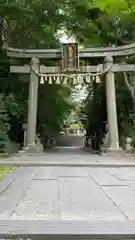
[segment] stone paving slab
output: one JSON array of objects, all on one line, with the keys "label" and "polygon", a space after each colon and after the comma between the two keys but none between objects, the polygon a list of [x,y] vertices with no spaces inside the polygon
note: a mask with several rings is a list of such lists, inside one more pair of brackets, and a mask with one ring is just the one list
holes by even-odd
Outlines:
[{"label": "stone paving slab", "polygon": [[75,176],[75,178],[79,177],[80,178],[84,177],[88,177],[88,174],[86,170],[85,171],[85,167],[83,168],[75,167],[77,168],[68,167],[70,168],[62,167],[60,168],[58,168],[58,173],[59,177],[69,177],[74,178]]},{"label": "stone paving slab", "polygon": [[6,178],[0,185],[0,220],[56,220],[77,220],[104,221],[135,220],[135,177],[134,179],[135,172],[135,168],[111,168],[107,167],[103,168],[96,168],[86,167],[82,168],[60,167],[24,167],[17,169]]},{"label": "stone paving slab", "polygon": [[87,172],[88,172],[90,177],[99,185],[115,185],[126,184],[123,182],[119,180],[121,179],[116,178],[116,176],[111,175],[108,168],[103,168],[105,169],[99,168],[87,168]]},{"label": "stone paving slab", "polygon": [[121,211],[126,217],[127,219],[134,220],[135,218],[135,193],[134,189],[133,189],[128,186],[120,186],[114,187],[108,186],[106,187],[102,187],[104,191],[111,200]]},{"label": "stone paving slab", "polygon": [[108,170],[110,171],[109,172],[118,179],[123,180],[134,180],[135,182],[135,172],[131,169],[127,168],[119,169],[120,170],[113,168]]},{"label": "stone paving slab", "polygon": [[36,174],[35,172],[34,180],[45,180],[49,179],[47,180],[56,179],[57,181],[59,173],[58,172],[58,167],[40,167],[36,169]]},{"label": "stone paving slab", "polygon": [[20,202],[23,195],[26,191],[30,182],[31,182],[33,177],[35,173],[35,169],[34,168],[26,169],[22,168],[18,168],[12,173],[8,176],[8,180],[10,177],[10,182],[8,182],[6,178],[0,185],[0,220],[8,220],[10,215],[13,213],[18,203]]},{"label": "stone paving slab", "polygon": [[41,219],[48,220],[46,219],[52,220],[50,219],[55,220],[60,219],[59,199],[59,194],[58,185],[56,180],[39,180],[37,181],[33,180],[30,184],[26,192],[22,198],[20,202],[16,208],[10,219],[20,219],[24,218],[24,214],[27,220],[28,219]]},{"label": "stone paving slab", "polygon": [[60,188],[61,210],[61,216],[62,220],[90,220],[92,221],[107,220],[111,218],[111,220],[117,220],[115,219],[123,220],[125,219],[124,215],[121,212],[109,199],[104,193],[99,186],[96,185],[91,178],[73,178],[75,179],[69,178],[71,179],[63,178],[65,179],[60,179]]}]

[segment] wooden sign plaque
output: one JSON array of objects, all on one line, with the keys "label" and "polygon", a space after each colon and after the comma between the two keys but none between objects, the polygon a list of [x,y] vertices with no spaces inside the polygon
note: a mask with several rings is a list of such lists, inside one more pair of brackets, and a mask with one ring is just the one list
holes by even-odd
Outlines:
[{"label": "wooden sign plaque", "polygon": [[79,70],[79,56],[78,43],[67,43],[62,45],[62,71],[65,72],[78,72]]}]

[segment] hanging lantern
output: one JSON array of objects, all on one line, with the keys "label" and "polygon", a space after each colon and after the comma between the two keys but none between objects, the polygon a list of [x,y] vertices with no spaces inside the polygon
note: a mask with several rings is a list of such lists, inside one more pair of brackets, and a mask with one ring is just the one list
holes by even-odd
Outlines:
[{"label": "hanging lantern", "polygon": [[44,84],[44,79],[43,75],[41,75],[40,82],[40,84]]}]

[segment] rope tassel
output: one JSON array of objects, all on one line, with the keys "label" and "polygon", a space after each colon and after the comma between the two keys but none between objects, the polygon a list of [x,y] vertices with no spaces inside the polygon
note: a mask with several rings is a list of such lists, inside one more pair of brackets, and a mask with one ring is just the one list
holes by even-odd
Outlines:
[{"label": "rope tassel", "polygon": [[46,83],[47,79],[47,75],[44,76],[44,80]]},{"label": "rope tassel", "polygon": [[68,77],[66,75],[63,80],[63,84],[66,85],[68,84]]},{"label": "rope tassel", "polygon": [[49,80],[48,83],[51,84],[53,83],[52,78],[52,76],[49,76]]},{"label": "rope tassel", "polygon": [[73,84],[76,85],[78,81],[77,80],[76,76],[73,76]]},{"label": "rope tassel", "polygon": [[91,82],[91,78],[90,75],[87,75],[86,78],[86,83],[90,83]]},{"label": "rope tassel", "polygon": [[95,81],[95,75],[92,75],[92,81]]},{"label": "rope tassel", "polygon": [[98,74],[96,77],[96,83],[100,83],[100,78]]},{"label": "rope tassel", "polygon": [[44,84],[44,79],[43,75],[41,75],[40,82],[40,84]]},{"label": "rope tassel", "polygon": [[77,75],[77,80],[79,84],[82,84],[83,82],[83,77],[79,75],[78,77]]},{"label": "rope tassel", "polygon": [[61,83],[59,74],[56,79],[56,84],[60,84]]}]

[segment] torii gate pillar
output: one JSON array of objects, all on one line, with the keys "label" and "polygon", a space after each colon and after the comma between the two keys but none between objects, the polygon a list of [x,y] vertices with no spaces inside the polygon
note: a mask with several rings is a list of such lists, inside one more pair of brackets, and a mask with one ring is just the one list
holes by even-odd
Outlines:
[{"label": "torii gate pillar", "polygon": [[37,115],[37,108],[38,96],[38,92],[39,78],[36,72],[39,72],[39,59],[35,57],[33,57],[31,61],[31,69],[30,76],[29,91],[28,108],[28,112],[27,129],[27,145],[26,149],[27,151],[32,153],[41,151],[44,149],[40,146],[37,146],[36,141],[36,133]]},{"label": "torii gate pillar", "polygon": [[108,72],[105,74],[106,82],[106,94],[107,108],[108,126],[109,134],[110,146],[108,150],[111,151],[118,151],[122,149],[119,146],[118,126],[117,119],[116,101],[115,86],[114,72],[111,71],[111,67],[113,63],[113,59],[111,55],[110,57],[109,55],[105,57],[104,62],[104,68],[106,69],[110,68]]}]

